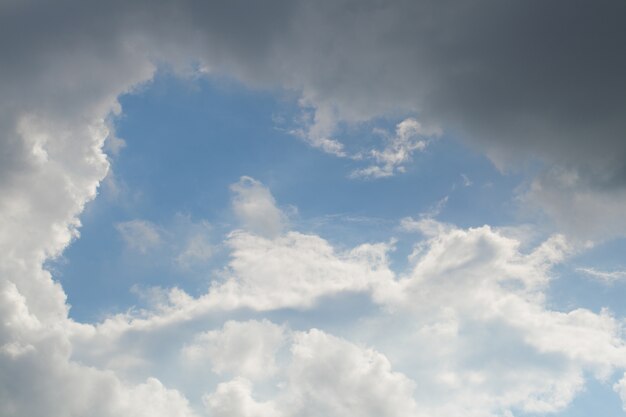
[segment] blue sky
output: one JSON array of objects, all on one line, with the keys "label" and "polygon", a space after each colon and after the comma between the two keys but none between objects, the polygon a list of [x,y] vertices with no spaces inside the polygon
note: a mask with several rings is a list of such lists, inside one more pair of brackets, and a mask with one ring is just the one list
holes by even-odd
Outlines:
[{"label": "blue sky", "polygon": [[[277,116],[293,118],[298,109],[294,101],[278,93],[252,91],[231,81],[215,80],[179,80],[165,72],[136,92],[122,97],[123,115],[114,119],[117,136],[124,138],[126,145],[112,160],[113,187],[105,181],[96,199],[88,205],[82,217],[81,238],[75,241],[53,266],[69,296],[73,318],[93,320],[106,313],[123,311],[138,302],[129,289],[134,285],[178,285],[193,292],[204,290],[210,277],[210,269],[220,266],[214,261],[197,271],[181,271],[161,255],[140,257],[128,253],[114,224],[135,219],[148,220],[164,227],[175,227],[177,222],[209,222],[216,242],[237,225],[230,207],[232,194],[228,187],[244,175],[253,177],[268,186],[280,204],[290,210],[290,221],[299,231],[319,233],[336,244],[351,246],[367,242],[383,241],[397,236],[400,220],[405,217],[423,215],[437,209],[437,219],[464,227],[509,225],[523,216],[514,201],[516,188],[525,181],[519,173],[500,173],[488,159],[447,136],[436,140],[426,151],[415,156],[406,173],[383,179],[354,179],[349,177],[350,172],[364,163],[332,156],[311,147],[288,132],[288,128],[276,123]],[[393,130],[395,121],[382,119],[346,132],[345,140],[359,143],[376,140],[372,128]],[[411,247],[400,241],[396,261],[401,269]]]},{"label": "blue sky", "polygon": [[626,3],[611,0],[589,2],[472,0],[460,2],[377,0],[205,2],[195,0],[34,2],[0,5],[0,411],[2,417],[446,417],[623,416],[626,409],[626,220],[626,140],[626,55]]}]

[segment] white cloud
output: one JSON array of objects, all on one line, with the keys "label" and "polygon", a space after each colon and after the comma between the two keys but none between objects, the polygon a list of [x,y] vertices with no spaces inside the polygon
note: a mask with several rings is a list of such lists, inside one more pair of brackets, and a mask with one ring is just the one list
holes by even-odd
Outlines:
[{"label": "white cloud", "polygon": [[314,235],[307,235],[296,232],[289,232],[272,240],[243,232],[233,232],[227,242],[232,251],[227,280],[223,283],[212,286],[206,298],[215,305],[224,308],[252,308],[258,310],[269,310],[283,308],[309,308],[321,297],[347,291],[354,292],[366,292],[378,284],[383,284],[392,278],[392,272],[388,269],[386,253],[391,248],[386,244],[364,244],[346,252],[337,252],[326,240]]},{"label": "white cloud", "polygon": [[[394,334],[381,329],[391,341],[384,346],[403,359],[403,369],[413,369],[408,375],[414,377],[422,390],[417,390],[416,400],[426,415],[473,416],[486,416],[516,408],[529,412],[547,413],[563,410],[584,387],[584,372],[590,372],[603,379],[625,366],[626,345],[621,337],[620,322],[606,312],[598,314],[582,309],[566,312],[550,311],[545,302],[544,291],[550,280],[549,273],[551,266],[560,262],[574,249],[560,235],[551,238],[528,253],[519,252],[520,242],[503,236],[488,227],[461,230],[451,227],[433,225],[431,221],[416,222],[428,239],[415,247],[413,270],[386,293],[380,291],[378,299],[393,308],[396,313],[380,325],[395,327]],[[406,314],[411,311],[412,323],[398,328],[394,322]],[[415,357],[410,357],[404,350],[406,345],[421,346]],[[376,339],[385,340],[379,333]],[[425,385],[419,381],[431,381]]]},{"label": "white cloud", "polygon": [[129,248],[130,248],[144,254],[150,250],[158,246],[162,243],[161,235],[157,226],[151,222],[144,220],[135,219],[130,221],[118,223],[115,226]]},{"label": "white cloud", "polygon": [[403,374],[391,371],[391,364],[385,356],[371,349],[362,348],[313,328],[310,332],[296,334],[292,349],[292,362],[288,371],[289,385],[288,416],[337,416],[356,417],[399,416],[406,417],[416,415],[417,407],[413,398],[414,383]]},{"label": "white cloud", "polygon": [[412,396],[415,384],[400,373],[392,371],[388,358],[375,350],[360,347],[316,329],[295,333],[292,340],[290,359],[284,370],[287,379],[269,401],[261,402],[253,399],[251,382],[241,378],[220,384],[215,392],[206,396],[205,400],[210,412],[219,417],[243,417],[270,416],[344,417],[415,416],[417,408]]},{"label": "white cloud", "polygon": [[622,402],[622,406],[624,411],[626,411],[626,372],[623,377],[613,386],[614,391],[618,393]]},{"label": "white cloud", "polygon": [[619,270],[611,271],[602,271],[592,268],[586,267],[588,268],[577,268],[576,270],[583,273],[592,278],[598,280],[607,284],[612,284],[618,281],[622,281],[626,279],[626,271]]},{"label": "white cloud", "polygon": [[272,402],[258,402],[252,396],[250,382],[242,378],[238,378],[231,381],[219,384],[216,391],[212,394],[206,395],[203,399],[208,411],[211,416],[220,417],[264,417],[271,416],[280,417],[281,413],[276,408]]},{"label": "white cloud", "polygon": [[151,378],[141,384],[130,384],[121,380],[112,372],[82,365],[71,360],[70,356],[73,348],[68,337],[74,325],[60,317],[38,317],[29,310],[28,300],[21,294],[15,284],[3,280],[0,284],[0,297],[3,320],[0,326],[0,368],[4,369],[0,377],[0,413],[4,416],[27,416],[40,417],[55,415],[92,415],[98,417],[113,417],[121,414],[139,416],[167,416],[190,417],[194,416],[185,398],[177,390],[166,389],[158,380]]},{"label": "white cloud", "polygon": [[208,360],[211,364],[212,370],[218,374],[230,374],[254,380],[270,377],[277,371],[275,356],[278,350],[284,343],[285,329],[266,320],[242,322],[230,321],[225,323],[222,329],[209,331],[196,335],[192,343],[186,346],[182,351],[184,359],[195,366],[200,366]]},{"label": "white cloud", "polygon": [[425,149],[429,140],[441,136],[442,132],[440,128],[425,127],[416,120],[412,118],[408,118],[399,123],[396,127],[395,135],[386,137],[387,144],[383,150],[372,150],[370,153],[371,158],[375,160],[377,164],[364,168],[356,170],[351,173],[351,177],[377,178],[388,177],[405,170],[405,164],[412,160],[412,154],[416,151],[420,151]]},{"label": "white cloud", "polygon": [[[42,267],[43,261],[57,256],[78,235],[79,215],[87,202],[95,197],[99,183],[106,176],[109,166],[106,155],[102,151],[103,143],[112,136],[107,121],[110,114],[119,112],[118,96],[152,75],[154,66],[134,48],[135,42],[128,39],[119,42],[109,39],[96,48],[86,46],[88,36],[66,37],[54,27],[54,19],[35,24],[21,4],[19,10],[10,5],[3,6],[0,15],[3,38],[16,35],[22,44],[0,42],[4,63],[0,84],[3,94],[0,100],[0,233],[0,304],[3,318],[0,325],[0,416],[80,416],[111,417],[121,415],[190,417],[195,416],[181,392],[166,388],[155,379],[142,378],[136,383],[125,380],[109,370],[79,364],[72,359],[73,346],[69,336],[79,327],[67,317],[66,296],[58,282]],[[46,16],[68,17],[66,13],[59,13],[40,3]],[[22,32],[21,18],[34,23],[31,30]],[[62,27],[81,25],[75,21]],[[107,32],[116,30],[109,25]]]},{"label": "white cloud", "polygon": [[245,228],[253,232],[263,236],[272,237],[277,235],[283,230],[285,222],[285,216],[281,210],[276,206],[276,202],[270,191],[261,183],[252,178],[244,176],[236,183],[231,186],[231,189],[234,194],[232,204],[235,213]]},{"label": "white cloud", "polygon": [[[375,398],[381,415],[393,415],[393,411],[366,382],[374,369],[390,372],[389,376],[378,375],[371,380],[389,380],[394,392],[403,397],[401,410],[421,416],[435,415],[489,417],[520,409],[526,412],[548,413],[563,410],[585,386],[585,375],[592,374],[604,381],[616,370],[626,368],[626,345],[622,339],[620,322],[607,311],[596,313],[581,308],[566,312],[550,310],[544,299],[552,268],[578,249],[558,234],[523,252],[521,242],[487,226],[464,230],[429,219],[404,222],[425,235],[410,256],[411,268],[404,274],[392,273],[386,255],[389,245],[365,245],[346,252],[336,251],[329,243],[318,237],[291,232],[271,240],[239,231],[230,236],[232,259],[225,283],[214,285],[207,294],[196,299],[178,291],[170,293],[170,303],[156,314],[124,324],[124,317],[103,323],[99,331],[114,337],[114,328],[154,333],[223,311],[245,308],[261,311],[289,308],[315,309],[319,297],[346,292],[366,292],[380,307],[379,313],[351,329],[350,334],[359,334],[394,362],[404,375],[395,377],[382,358],[373,353],[356,353],[349,343],[315,331],[293,335],[292,362],[282,365],[275,361],[274,377],[287,376],[287,385],[280,388],[270,403],[285,415],[363,415],[362,404],[349,398]],[[262,355],[245,341],[235,343],[242,349],[228,349],[229,343],[248,332],[251,340],[264,338],[255,331],[270,325],[254,322],[252,331],[247,324],[232,324],[199,337],[188,349],[189,356],[205,354],[221,366],[215,370],[237,377],[258,378],[254,370]],[[324,379],[326,369],[345,371],[339,363],[345,364],[346,380],[334,373],[332,382]],[[312,386],[331,386],[333,392],[313,391]],[[359,371],[361,358],[373,368]],[[353,378],[364,383],[352,386]],[[232,351],[234,355],[219,356]]]},{"label": "white cloud", "polygon": [[124,149],[127,145],[126,141],[115,134],[115,129],[112,122],[110,120],[107,124],[107,126],[109,133],[103,145],[103,150],[113,157],[118,156],[122,149]]}]

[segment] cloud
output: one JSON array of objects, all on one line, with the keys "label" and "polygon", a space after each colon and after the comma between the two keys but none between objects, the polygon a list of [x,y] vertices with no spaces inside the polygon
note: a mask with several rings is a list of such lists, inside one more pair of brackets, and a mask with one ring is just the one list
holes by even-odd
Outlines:
[{"label": "cloud", "polygon": [[229,277],[224,283],[213,286],[208,294],[208,298],[224,308],[238,308],[245,307],[261,310],[270,310],[280,308],[306,308],[311,306],[321,297],[347,291],[354,292],[370,290],[372,286],[390,279],[393,273],[388,269],[386,256],[389,246],[385,244],[364,244],[346,252],[338,252],[326,241],[317,236],[291,232],[271,240],[242,232],[235,232],[229,237],[228,244],[232,250],[229,265]]},{"label": "cloud", "polygon": [[343,416],[347,417],[388,416],[415,416],[416,405],[411,395],[415,385],[402,374],[391,370],[391,365],[385,356],[375,350],[360,347],[316,329],[305,332],[297,332],[292,339],[290,360],[284,371],[288,380],[271,401],[259,402],[253,399],[251,394],[252,386],[246,379],[237,378],[229,382],[220,384],[215,392],[205,397],[205,401],[212,415],[228,417],[247,417],[267,415],[291,417],[300,416]]},{"label": "cloud", "polygon": [[209,331],[195,336],[193,343],[186,346],[182,351],[185,360],[197,366],[209,361],[213,371],[219,374],[232,374],[253,380],[266,378],[273,375],[277,370],[275,359],[275,355],[284,342],[284,335],[285,329],[266,320],[242,322],[230,321],[225,323],[222,329]]},{"label": "cloud", "polygon": [[598,178],[593,175],[588,175],[577,169],[571,169],[553,168],[534,179],[528,188],[520,193],[521,200],[525,202],[531,207],[539,208],[549,215],[559,227],[578,239],[606,240],[624,235],[626,227],[622,220],[623,211],[626,206],[626,188],[607,177],[608,173],[598,173]]},{"label": "cloud", "polygon": [[99,417],[112,417],[121,414],[141,416],[167,416],[190,417],[195,416],[184,397],[178,391],[165,388],[156,378],[149,378],[144,383],[132,384],[121,380],[111,371],[98,369],[80,364],[70,359],[72,346],[68,338],[73,325],[61,317],[39,317],[29,309],[29,300],[20,293],[16,285],[3,280],[0,284],[0,297],[3,320],[0,326],[0,366],[3,370],[0,380],[0,413],[4,416],[16,416],[83,415],[87,414]]},{"label": "cloud", "polygon": [[614,391],[618,393],[622,401],[624,411],[626,411],[626,373],[625,373],[623,378],[618,381],[613,387]]},{"label": "cloud", "polygon": [[290,393],[292,400],[290,415],[323,416],[410,416],[415,415],[417,408],[412,396],[415,385],[406,376],[391,370],[391,365],[385,356],[371,349],[362,348],[313,328],[309,332],[297,334],[292,349],[292,363],[289,370]]},{"label": "cloud", "polygon": [[136,219],[130,221],[118,223],[114,226],[122,237],[129,248],[130,248],[144,254],[149,250],[155,248],[162,242],[161,235],[156,225],[148,221]]},{"label": "cloud", "polygon": [[[579,250],[577,246],[558,234],[533,247],[522,250],[522,242],[489,227],[462,229],[427,218],[405,224],[425,236],[416,242],[407,271],[394,272],[386,256],[389,245],[364,245],[341,253],[319,237],[291,232],[271,240],[239,231],[229,237],[233,256],[225,282],[212,286],[206,295],[194,298],[177,290],[170,293],[170,303],[154,313],[131,319],[119,316],[101,324],[96,331],[106,338],[120,338],[122,334],[161,333],[174,325],[178,328],[222,312],[250,309],[260,312],[293,308],[317,311],[319,298],[348,292],[368,294],[379,313],[364,318],[348,332],[371,345],[381,354],[356,349],[352,344],[317,330],[301,333],[281,333],[292,340],[291,362],[271,361],[276,349],[260,350],[246,348],[248,341],[269,338],[279,345],[275,324],[260,322],[231,323],[218,330],[202,333],[184,350],[191,358],[197,354],[211,359],[215,372],[232,376],[237,383],[223,385],[224,395],[245,395],[253,410],[270,406],[287,415],[362,415],[366,406],[386,416],[400,410],[406,414],[489,417],[519,410],[529,413],[550,413],[564,410],[584,388],[588,374],[604,382],[618,370],[626,369],[626,344],[621,335],[621,322],[605,309],[598,313],[583,309],[560,312],[549,308],[545,294],[550,282],[552,268]],[[236,378],[259,379],[255,371],[262,355],[270,366],[272,376],[287,383],[265,399],[255,400],[250,387]],[[401,396],[392,403],[405,405],[390,409],[382,398],[390,395],[388,389]],[[226,408],[225,398],[216,392],[206,397]],[[369,386],[370,372],[372,381],[389,380],[390,388]],[[391,372],[387,361],[392,361],[402,375]],[[337,372],[329,380],[324,379],[330,369]],[[238,350],[229,346],[237,340]],[[361,398],[377,399],[371,404]]]},{"label": "cloud", "polygon": [[[198,300],[178,290],[170,293],[171,306],[133,323],[119,316],[95,328],[70,321],[63,289],[42,266],[45,260],[59,255],[78,234],[79,215],[110,168],[102,145],[110,134],[106,120],[121,110],[116,98],[152,78],[156,62],[167,63],[182,74],[197,62],[210,73],[226,74],[260,88],[280,87],[295,91],[315,116],[302,130],[309,141],[338,155],[344,151],[333,135],[338,123],[357,123],[388,115],[416,113],[423,123],[438,125],[484,150],[502,170],[534,157],[557,167],[537,179],[530,195],[565,228],[599,237],[624,233],[623,209],[626,99],[623,2],[518,1],[479,0],[460,3],[425,0],[417,2],[315,2],[211,3],[191,1],[176,2],[8,2],[0,6],[0,221],[0,296],[3,321],[0,325],[0,414],[8,416],[90,415],[193,416],[184,395],[151,378],[135,384],[106,369],[78,364],[71,355],[79,355],[76,338],[102,340],[113,327],[150,323],[153,331],[166,315],[182,322],[207,311],[204,307],[270,309],[289,307],[313,308],[320,296],[349,291],[366,292],[385,309],[427,313],[412,316],[420,326],[414,350],[424,362],[414,371],[416,403],[425,414],[483,416],[513,407],[540,412],[561,410],[583,386],[585,371],[605,376],[625,364],[619,321],[606,312],[551,311],[542,299],[550,268],[567,254],[562,238],[554,237],[528,254],[520,251],[517,243],[486,227],[466,230],[431,223],[424,229],[427,239],[416,246],[413,269],[408,274],[393,274],[384,255],[387,245],[367,245],[347,251],[337,250],[320,237],[284,231],[284,221],[267,189],[250,179],[241,181],[234,204],[245,227],[254,233],[238,232],[230,237],[234,255],[226,281]],[[292,406],[300,415],[357,411],[365,415],[360,399],[376,399],[381,414],[413,409],[410,378],[392,371],[382,355],[312,330],[299,337],[291,380]],[[206,403],[226,416],[271,413],[275,404],[255,401],[241,379]],[[340,379],[328,381],[311,352],[341,367]],[[317,380],[329,383],[337,392],[302,391],[299,387],[313,387]],[[380,152],[380,166],[398,159],[393,149]],[[227,398],[242,399],[243,411]],[[386,399],[395,398],[399,408],[391,408]],[[210,294],[227,295],[224,302]]]},{"label": "cloud", "polygon": [[404,172],[406,163],[410,162],[415,151],[426,149],[428,139],[441,136],[442,132],[437,128],[425,128],[416,120],[412,118],[408,118],[399,123],[396,127],[395,135],[391,137],[387,137],[387,145],[382,151],[374,150],[370,151],[371,156],[378,164],[356,170],[351,173],[351,177],[356,178],[362,177],[367,178],[379,178],[391,176],[398,172]]},{"label": "cloud", "polygon": [[621,270],[609,271],[602,271],[592,268],[586,267],[588,268],[577,268],[576,270],[585,274],[590,277],[606,284],[610,285],[616,282],[626,280],[626,271]]},{"label": "cloud", "polygon": [[250,381],[239,378],[228,382],[220,383],[215,392],[204,397],[204,402],[209,414],[218,417],[260,417],[273,416],[280,417],[281,415],[272,402],[258,402],[252,397]]},{"label": "cloud", "polygon": [[[607,195],[624,193],[623,171],[626,98],[626,58],[620,53],[625,32],[623,21],[626,5],[610,0],[588,3],[517,1],[506,7],[495,0],[476,0],[466,4],[425,0],[413,2],[398,0],[382,4],[369,0],[356,7],[348,0],[311,3],[279,0],[252,7],[236,1],[225,5],[209,5],[193,0],[178,2],[163,0],[156,4],[115,2],[109,5],[83,4],[42,5],[37,2],[5,5],[1,14],[2,39],[20,39],[19,45],[6,41],[0,45],[3,55],[2,75],[4,143],[1,178],[8,180],[38,158],[15,131],[25,117],[71,122],[70,131],[92,126],[115,110],[118,95],[151,78],[155,62],[165,63],[182,75],[201,67],[201,74],[228,75],[257,88],[284,88],[298,93],[303,111],[312,115],[299,130],[311,143],[341,156],[346,152],[334,136],[338,123],[354,124],[387,116],[416,114],[423,124],[441,126],[448,132],[483,150],[503,170],[521,166],[532,158],[576,172],[592,192],[606,190]],[[597,220],[623,208],[623,199],[607,198],[595,206]],[[363,174],[386,175],[384,161],[379,166]],[[612,215],[609,222],[623,229],[623,220]],[[552,216],[557,220],[568,211],[560,210]],[[237,31],[227,22],[241,22]],[[169,21],[166,29],[155,23]],[[26,35],[22,31],[27,25],[33,27]],[[32,16],[55,16],[44,20]]]},{"label": "cloud", "polygon": [[278,235],[283,229],[286,218],[282,211],[276,206],[276,202],[270,191],[261,183],[250,177],[244,176],[236,183],[231,186],[231,191],[234,193],[232,203],[233,209],[236,215],[244,227],[249,230],[260,235],[271,237]]}]

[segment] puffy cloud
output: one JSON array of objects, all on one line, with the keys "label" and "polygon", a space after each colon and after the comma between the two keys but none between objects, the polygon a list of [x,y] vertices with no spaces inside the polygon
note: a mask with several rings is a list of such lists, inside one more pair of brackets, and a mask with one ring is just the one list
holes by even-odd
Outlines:
[{"label": "puffy cloud", "polygon": [[15,284],[3,280],[0,284],[0,297],[3,320],[0,326],[0,366],[3,370],[0,380],[0,413],[4,416],[77,416],[89,414],[99,417],[112,417],[121,414],[139,416],[167,416],[190,417],[195,416],[184,397],[178,391],[167,389],[157,380],[152,377],[142,384],[132,384],[122,381],[112,371],[98,369],[80,364],[71,360],[73,347],[68,337],[73,330],[73,325],[59,317],[37,317],[29,308],[31,301],[22,295]]},{"label": "puffy cloud", "polygon": [[231,249],[232,258],[229,264],[229,277],[224,283],[213,285],[207,297],[223,308],[240,308],[245,307],[261,310],[269,310],[283,308],[309,308],[321,297],[342,292],[366,292],[392,278],[393,274],[388,268],[386,253],[389,249],[388,244],[364,244],[346,252],[338,252],[326,241],[318,236],[292,232],[273,239],[268,239],[243,232],[234,232],[227,242]]},{"label": "puffy cloud", "polygon": [[219,384],[215,392],[204,397],[204,402],[210,414],[216,417],[260,417],[273,416],[280,417],[281,413],[276,408],[272,402],[258,402],[252,396],[250,382],[238,377],[237,379]]},{"label": "puffy cloud", "polygon": [[270,401],[260,402],[252,399],[252,386],[246,379],[237,378],[229,382],[219,384],[215,392],[205,397],[205,402],[212,413],[220,417],[247,417],[271,415],[282,416],[330,416],[335,417],[390,416],[416,416],[416,405],[412,397],[414,383],[400,373],[392,371],[388,359],[382,354],[371,349],[361,347],[316,329],[306,332],[298,332],[293,335],[290,360],[283,371],[287,379]]},{"label": "puffy cloud", "polygon": [[[379,292],[378,301],[392,308],[393,315],[376,325],[376,339],[385,340],[378,332],[383,331],[391,341],[385,347],[402,359],[401,369],[412,369],[406,374],[414,378],[422,389],[416,391],[416,400],[426,415],[464,415],[489,416],[515,409],[533,413],[555,412],[564,409],[584,386],[584,373],[591,372],[603,380],[625,366],[626,344],[621,335],[621,323],[607,311],[596,313],[583,309],[564,312],[551,310],[546,303],[544,292],[550,282],[550,268],[576,250],[561,236],[554,236],[527,253],[520,251],[520,241],[503,236],[489,227],[461,230],[449,225],[433,224],[432,220],[408,221],[404,223],[422,231],[428,239],[418,244],[412,256],[413,268],[386,292]],[[410,312],[412,324],[398,326],[394,322]],[[420,346],[413,358],[397,346]],[[383,330],[386,326],[395,328],[393,333]],[[419,381],[431,381],[426,386]]]},{"label": "puffy cloud", "polygon": [[156,309],[115,315],[97,325],[98,332],[106,337],[116,338],[132,330],[150,331],[203,317],[211,312],[249,309],[260,312],[284,309],[312,309],[320,299],[343,293],[369,293],[388,289],[394,274],[389,268],[387,254],[391,245],[384,243],[360,245],[348,251],[338,251],[327,241],[318,236],[292,232],[271,239],[241,231],[236,231],[230,234],[225,244],[231,249],[231,259],[222,274],[222,279],[214,281],[206,293],[196,298],[177,288],[165,291],[158,290],[155,298],[152,293],[147,295],[158,301]]},{"label": "puffy cloud", "polygon": [[275,354],[284,342],[284,328],[267,321],[268,320],[243,322],[229,321],[225,323],[222,329],[209,331],[196,335],[193,342],[185,347],[182,352],[185,360],[197,366],[208,360],[213,371],[219,374],[228,373],[254,380],[271,376],[276,372]]},{"label": "puffy cloud", "polygon": [[298,416],[411,416],[416,415],[417,407],[412,395],[415,385],[410,379],[400,373],[392,371],[390,362],[385,356],[371,349],[362,348],[313,328],[310,332],[296,334],[292,349],[292,361],[289,371],[289,415]]},{"label": "puffy cloud", "polygon": [[[111,372],[79,364],[71,359],[73,346],[69,339],[76,326],[67,316],[66,297],[61,287],[42,266],[44,261],[57,256],[78,235],[79,215],[87,202],[95,197],[99,183],[107,173],[109,164],[102,150],[103,143],[110,135],[108,116],[119,112],[118,96],[152,76],[154,67],[144,54],[138,54],[134,40],[109,36],[117,27],[106,10],[100,15],[103,23],[93,23],[99,18],[89,12],[85,19],[74,21],[71,15],[62,10],[67,4],[54,6],[45,4],[11,2],[0,5],[0,52],[2,56],[0,84],[3,94],[0,100],[0,292],[3,317],[0,328],[0,413],[4,416],[74,416],[159,415],[194,416],[181,393],[166,388],[154,379],[138,384],[123,380]],[[71,36],[63,27],[84,31],[82,36]],[[7,38],[20,39],[19,45]]]},{"label": "puffy cloud", "polygon": [[255,233],[265,236],[272,237],[277,235],[283,230],[285,221],[285,216],[280,209],[276,206],[276,202],[270,191],[261,183],[250,177],[243,176],[238,183],[232,185],[231,189],[234,194],[232,205],[235,213],[245,228]]},{"label": "puffy cloud", "polygon": [[[278,345],[280,337],[274,324],[259,322],[229,323],[221,329],[202,333],[184,350],[188,359],[206,358],[216,372],[246,379],[259,378],[256,365],[264,357],[277,381],[285,380],[269,402],[255,400],[241,380],[223,385],[222,392],[209,395],[216,407],[226,407],[226,398],[243,396],[251,411],[271,406],[285,415],[363,415],[366,405],[382,415],[392,415],[398,409],[406,414],[490,417],[520,409],[532,414],[562,411],[585,386],[585,375],[593,375],[604,382],[617,370],[626,369],[626,344],[621,335],[621,322],[606,310],[599,313],[584,309],[552,311],[545,299],[552,267],[579,249],[558,234],[534,247],[522,250],[521,242],[487,226],[465,230],[429,219],[415,220],[405,219],[404,225],[423,234],[410,257],[410,269],[401,275],[391,271],[387,257],[388,245],[366,245],[341,253],[319,237],[291,232],[271,240],[239,231],[231,235],[232,259],[228,278],[197,299],[177,291],[170,294],[171,303],[155,314],[123,324],[123,318],[103,323],[98,331],[113,338],[115,325],[123,332],[163,332],[175,322],[179,327],[221,311],[248,309],[264,311],[288,308],[315,309],[319,297],[348,292],[365,292],[380,307],[379,314],[365,318],[348,331],[385,354],[404,375],[392,373],[385,358],[317,330],[291,333],[291,361],[272,362],[275,349],[262,350],[266,336]],[[370,375],[372,380],[388,380],[391,391],[403,397],[394,401],[400,408],[387,408],[388,388],[369,386]],[[251,340],[262,340],[257,349],[249,349]],[[374,399],[379,409],[363,399]]]}]

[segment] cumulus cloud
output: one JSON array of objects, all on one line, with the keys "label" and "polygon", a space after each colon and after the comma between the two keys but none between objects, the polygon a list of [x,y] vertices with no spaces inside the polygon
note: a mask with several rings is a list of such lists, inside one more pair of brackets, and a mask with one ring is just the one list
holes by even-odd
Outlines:
[{"label": "cumulus cloud", "polygon": [[239,378],[228,382],[220,383],[214,393],[206,395],[203,399],[209,414],[218,417],[260,417],[273,416],[280,417],[281,413],[276,408],[272,402],[259,402],[252,397],[250,381]]},{"label": "cumulus cloud", "polygon": [[276,206],[276,202],[270,191],[262,184],[256,180],[250,177],[244,176],[236,183],[230,187],[234,195],[232,203],[234,212],[246,229],[263,236],[273,237],[277,235],[283,230],[286,219],[284,213]]},{"label": "cumulus cloud", "polygon": [[228,373],[254,380],[269,377],[276,372],[275,354],[284,342],[284,328],[267,321],[268,320],[243,322],[229,321],[225,323],[222,329],[209,331],[195,336],[194,341],[183,349],[182,354],[187,361],[197,366],[209,361],[213,371],[219,374]]},{"label": "cumulus cloud", "polygon": [[[116,332],[164,332],[174,323],[180,326],[221,311],[248,309],[267,311],[294,308],[315,310],[319,297],[349,292],[365,292],[380,309],[378,315],[368,318],[352,331],[384,353],[384,357],[320,331],[287,333],[267,322],[228,323],[222,329],[201,333],[182,350],[187,359],[206,357],[216,373],[236,378],[208,397],[216,407],[227,407],[225,398],[234,395],[253,410],[271,407],[286,415],[363,415],[365,405],[383,415],[393,415],[399,409],[406,415],[436,415],[490,417],[520,409],[532,414],[563,411],[584,388],[588,374],[604,382],[618,370],[626,369],[626,343],[622,337],[620,321],[605,309],[598,313],[583,309],[553,311],[546,302],[545,292],[549,285],[552,268],[579,249],[558,234],[527,250],[520,241],[489,227],[462,229],[427,218],[403,222],[424,237],[416,242],[407,272],[394,272],[389,265],[387,245],[365,245],[348,252],[338,252],[320,238],[290,232],[272,240],[240,232],[232,236],[231,276],[222,284],[215,284],[206,295],[194,298],[177,291],[171,294],[170,305],[150,316],[122,323],[123,317],[102,324],[98,331],[110,339]],[[277,392],[261,400],[252,396],[250,380],[271,375],[285,382]],[[286,363],[272,361],[281,338],[291,340],[291,360]],[[262,356],[272,372],[261,376],[255,370]],[[400,396],[392,404],[404,404],[393,409],[385,399],[392,392]],[[390,371],[388,359],[402,371],[402,375]],[[372,381],[389,381],[383,385],[369,385],[370,372]],[[273,341],[266,351],[266,336]],[[248,348],[254,338],[257,348]],[[372,404],[362,399],[376,399]]]},{"label": "cumulus cloud", "polygon": [[319,330],[313,329],[307,332],[296,332],[292,339],[290,360],[283,371],[287,380],[271,400],[263,402],[252,399],[252,385],[247,380],[239,378],[220,384],[215,392],[206,396],[205,401],[209,409],[214,415],[228,417],[247,417],[271,415],[288,417],[303,416],[344,416],[348,417],[379,416],[415,416],[417,407],[412,397],[414,383],[401,373],[392,371],[390,362],[384,355],[374,350],[358,346]]},{"label": "cumulus cloud", "polygon": [[[121,110],[116,98],[153,77],[156,62],[167,63],[180,73],[199,63],[208,73],[227,74],[256,87],[279,87],[295,90],[314,115],[302,133],[312,144],[342,156],[343,147],[333,136],[338,123],[358,123],[382,116],[416,113],[424,123],[438,125],[484,150],[502,170],[532,157],[560,166],[536,180],[529,195],[567,228],[591,236],[622,234],[626,113],[625,3],[616,1],[570,2],[476,0],[462,3],[435,1],[354,2],[350,1],[244,3],[235,1],[224,4],[191,1],[127,2],[68,2],[4,2],[0,8],[0,246],[0,295],[3,320],[0,327],[0,414],[8,416],[90,415],[193,416],[184,396],[153,379],[134,384],[105,369],[82,365],[73,360],[73,340],[101,337],[128,318],[119,316],[97,328],[80,326],[68,319],[64,291],[41,266],[45,260],[59,255],[78,234],[80,212],[95,193],[109,166],[101,147],[110,135],[107,119]],[[543,300],[550,267],[565,257],[567,244],[558,236],[525,254],[515,242],[486,227],[466,230],[430,223],[424,229],[427,239],[415,248],[413,269],[407,274],[392,274],[385,259],[386,245],[368,245],[341,252],[319,237],[292,232],[284,235],[284,220],[266,188],[246,178],[235,189],[235,211],[250,233],[238,232],[229,237],[233,255],[226,279],[197,300],[179,290],[170,294],[171,305],[142,321],[155,324],[165,316],[188,320],[213,307],[224,310],[245,307],[262,310],[286,307],[313,308],[319,296],[347,291],[367,292],[384,308],[421,312],[418,335],[429,335],[417,346],[426,366],[413,373],[417,388],[403,375],[393,372],[383,356],[313,330],[299,336],[288,382],[293,395],[283,410],[309,416],[348,413],[411,414],[416,406],[423,414],[488,416],[515,406],[534,413],[561,410],[582,387],[587,370],[603,376],[625,365],[619,322],[607,312],[551,311]],[[245,380],[222,384],[206,401],[209,408],[225,416],[274,414],[275,403],[255,400]],[[376,153],[380,168],[402,166],[408,148],[403,144]],[[330,380],[310,352],[315,352],[342,371],[339,378]],[[322,381],[337,392],[302,391]],[[155,242],[154,235],[136,224],[129,228]],[[479,335],[495,335],[486,346]],[[615,388],[623,395],[623,379]]]},{"label": "cumulus cloud", "polygon": [[212,303],[223,308],[240,308],[245,307],[261,310],[269,310],[281,308],[306,308],[311,306],[321,297],[344,292],[365,292],[377,285],[391,279],[392,274],[388,267],[387,252],[390,247],[386,244],[364,244],[346,252],[338,252],[325,240],[317,236],[291,232],[274,239],[269,239],[243,232],[235,232],[229,237],[228,244],[232,249],[227,281],[213,286],[207,296]]},{"label": "cumulus cloud", "polygon": [[387,289],[394,275],[389,266],[387,254],[391,247],[388,243],[364,244],[347,251],[336,250],[329,242],[316,235],[310,235],[292,231],[272,239],[241,231],[231,232],[225,243],[230,249],[231,258],[220,279],[213,281],[207,292],[196,298],[177,288],[157,291],[157,297],[151,297],[158,300],[155,311],[146,311],[139,314],[122,314],[109,318],[99,325],[100,332],[118,336],[132,329],[147,331],[189,321],[212,312],[249,309],[261,312],[284,309],[312,309],[322,298],[344,293],[369,293]]},{"label": "cumulus cloud", "polygon": [[389,360],[383,355],[371,349],[362,348],[318,330],[314,329],[308,332],[298,334],[291,349],[293,357],[289,372],[290,392],[293,403],[288,405],[291,410],[290,415],[321,416],[414,416],[417,408],[412,394],[415,387],[414,383],[401,373],[393,372]]}]

